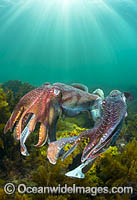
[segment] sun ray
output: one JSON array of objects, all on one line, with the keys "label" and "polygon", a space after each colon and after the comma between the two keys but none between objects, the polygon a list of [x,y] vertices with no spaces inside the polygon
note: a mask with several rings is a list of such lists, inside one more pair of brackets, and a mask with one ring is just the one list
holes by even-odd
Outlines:
[{"label": "sun ray", "polygon": [[[9,60],[13,60],[13,64],[16,61],[18,68],[16,72],[16,77],[20,77],[20,72],[27,64],[28,72],[25,76],[27,80],[35,63],[40,66],[40,71],[47,71],[47,68],[51,68],[48,70],[49,76],[49,81],[52,80],[70,81],[68,77],[74,78],[71,72],[74,67],[79,77],[76,79],[86,81],[88,76],[91,76],[88,72],[91,65],[93,74],[97,74],[97,78],[100,78],[98,65],[104,68],[113,62],[114,66],[119,67],[118,49],[135,49],[137,40],[137,31],[135,27],[137,23],[135,15],[136,13],[135,7],[137,3],[132,0],[79,0],[13,0],[5,1],[5,8],[3,3],[0,4],[0,16],[0,25],[1,29],[0,34],[0,41],[4,41],[5,36],[10,43],[8,50],[8,55]],[[55,65],[61,73],[57,77],[55,73]],[[84,72],[79,68],[80,64],[84,64],[85,68]],[[128,15],[129,20],[128,21],[124,11],[126,11],[129,10]],[[64,78],[64,73],[69,75]],[[6,52],[6,48],[3,43],[3,47]]]}]

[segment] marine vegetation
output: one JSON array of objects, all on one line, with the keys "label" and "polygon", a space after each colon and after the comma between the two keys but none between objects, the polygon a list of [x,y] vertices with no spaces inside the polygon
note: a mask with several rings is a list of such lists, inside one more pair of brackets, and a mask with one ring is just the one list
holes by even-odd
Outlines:
[{"label": "marine vegetation", "polygon": [[[20,147],[19,143],[15,141],[12,134],[8,133],[4,136],[4,127],[11,114],[10,112],[11,104],[15,106],[16,105],[14,91],[7,88],[13,98],[10,105],[10,98],[8,98],[9,93],[1,88],[0,89],[0,131],[0,199],[11,200],[15,199],[18,200],[36,200],[34,199],[43,200],[71,200],[79,198],[81,200],[91,200],[89,199],[102,200],[108,199],[115,200],[122,200],[137,199],[137,119],[137,113],[132,113],[132,107],[137,107],[136,99],[128,104],[128,115],[125,122],[123,122],[123,127],[119,137],[115,143],[116,146],[110,147],[107,151],[103,153],[96,159],[91,168],[85,175],[85,179],[74,179],[64,175],[67,171],[72,170],[80,165],[80,160],[83,149],[88,142],[88,138],[83,139],[76,149],[62,162],[61,158],[58,158],[57,164],[53,165],[48,162],[47,155],[47,145],[40,148],[34,148],[33,145],[38,138],[39,125],[26,141],[30,154],[29,158],[20,155]],[[93,187],[91,191],[88,190],[86,194],[81,193],[74,194],[70,193],[66,194],[47,194],[49,193],[41,194],[19,194],[16,190],[16,194],[8,195],[3,191],[4,185],[9,182],[11,182],[17,186],[21,183],[34,187],[37,186],[65,186],[66,183],[68,186],[74,186],[89,187]],[[56,135],[58,139],[77,136],[88,129],[94,127],[94,122],[89,118],[87,113],[84,113],[79,116],[71,118],[64,116],[59,119],[57,123],[57,130]],[[133,187],[133,193],[123,193],[119,194],[117,193],[113,194],[107,193],[103,194],[99,192],[96,192],[96,187],[105,187],[107,186],[110,191],[113,186],[120,186],[124,187],[126,186]],[[65,151],[69,150],[70,145],[65,146]]]}]

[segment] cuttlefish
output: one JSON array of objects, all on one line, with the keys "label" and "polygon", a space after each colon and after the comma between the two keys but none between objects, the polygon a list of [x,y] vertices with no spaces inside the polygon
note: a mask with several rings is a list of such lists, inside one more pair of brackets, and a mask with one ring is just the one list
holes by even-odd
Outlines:
[{"label": "cuttlefish", "polygon": [[61,99],[62,97],[61,92],[58,87],[54,87],[48,86],[45,89],[41,88],[36,89],[30,92],[22,98],[18,104],[17,105],[12,114],[5,127],[4,133],[5,131],[5,134],[8,130],[12,130],[12,129],[15,124],[14,132],[14,136],[16,140],[20,140],[21,149],[21,153],[24,155],[28,155],[28,153],[25,144],[26,139],[27,139],[31,132],[33,132],[35,128],[37,122],[40,122],[39,139],[38,143],[34,146],[40,147],[38,146],[43,146],[47,140],[48,136],[49,128],[57,112],[60,112],[60,107]]},{"label": "cuttlefish", "polygon": [[99,99],[99,95],[93,94],[88,93],[88,88],[81,84],[73,84],[72,86],[61,83],[56,83],[52,85],[49,83],[45,83],[42,87],[34,89],[21,98],[19,102],[15,108],[12,114],[5,127],[4,132],[6,133],[9,129],[11,132],[14,126],[14,136],[16,140],[20,140],[21,148],[21,153],[24,155],[29,155],[26,148],[25,144],[26,140],[30,134],[34,131],[38,121],[40,124],[39,137],[39,141],[35,146],[39,147],[45,144],[46,141],[51,142],[56,140],[56,125],[60,115],[63,114],[70,117],[76,116],[82,112],[87,112],[91,113],[92,106],[93,106],[97,99]]},{"label": "cuttlefish", "polygon": [[100,119],[95,125],[93,128],[83,132],[78,136],[72,137],[63,138],[57,141],[50,143],[47,152],[47,157],[52,164],[56,164],[60,151],[68,144],[73,144],[71,148],[67,151],[63,157],[63,161],[70,153],[72,153],[82,139],[86,138],[90,139],[84,150],[82,154],[81,161],[81,165],[79,166],[75,169],[65,174],[68,176],[80,178],[84,178],[85,175],[83,174],[82,169],[83,169],[89,166],[99,155],[108,149],[108,147],[114,143],[120,133],[120,131],[122,127],[124,118],[127,116],[127,108],[126,99],[132,100],[133,98],[131,94],[127,93],[128,92],[123,93],[117,90],[113,90],[107,97],[102,100],[100,104],[102,112]]}]

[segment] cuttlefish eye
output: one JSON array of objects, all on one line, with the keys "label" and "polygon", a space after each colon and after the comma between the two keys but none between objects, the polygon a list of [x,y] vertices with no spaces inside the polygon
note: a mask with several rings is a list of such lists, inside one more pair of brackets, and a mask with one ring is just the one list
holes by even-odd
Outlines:
[{"label": "cuttlefish eye", "polygon": [[60,90],[56,89],[54,89],[54,93],[56,96],[60,94]]},{"label": "cuttlefish eye", "polygon": [[56,95],[57,97],[60,93],[60,90],[59,90],[55,88],[51,90],[50,89],[50,93]]},{"label": "cuttlefish eye", "polygon": [[110,94],[111,97],[116,97],[121,96],[121,92],[118,90],[113,90]]}]

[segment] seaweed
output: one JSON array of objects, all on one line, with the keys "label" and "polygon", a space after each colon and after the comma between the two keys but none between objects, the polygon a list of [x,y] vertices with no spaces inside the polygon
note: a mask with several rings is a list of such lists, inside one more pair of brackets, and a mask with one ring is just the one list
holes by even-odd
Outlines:
[{"label": "seaweed", "polygon": [[[32,145],[36,140],[38,136],[37,128],[30,136],[27,141],[27,145],[29,149],[30,155],[29,157],[24,157],[20,155],[18,142],[14,140],[12,133],[9,133],[5,135],[3,133],[4,126],[10,115],[13,107],[15,106],[18,98],[28,92],[32,88],[28,85],[23,86],[23,92],[19,92],[20,89],[15,91],[11,88],[9,82],[9,86],[4,86],[4,91],[0,86],[0,199],[23,200],[31,200],[35,199],[39,200],[70,200],[79,198],[81,200],[87,200],[91,199],[100,200],[110,199],[115,200],[115,199],[120,200],[133,199],[137,197],[137,113],[132,107],[136,108],[136,100],[132,102],[128,105],[128,116],[115,146],[111,147],[104,153],[99,156],[93,164],[91,168],[87,173],[85,179],[74,179],[66,177],[64,174],[71,169],[73,169],[79,165],[82,151],[89,140],[83,140],[78,146],[73,153],[66,158],[63,163],[60,157],[56,165],[52,165],[48,162],[47,155],[47,145],[40,148],[36,148]],[[22,182],[28,186],[52,186],[54,187],[60,185],[60,187],[65,185],[72,186],[74,185],[84,187],[102,187],[106,186],[110,189],[114,186],[131,186],[135,189],[133,194],[92,194],[89,193],[85,194],[47,194],[49,193],[41,194],[20,194],[17,192],[12,195],[8,195],[4,192],[3,187],[7,182],[13,182],[16,186]],[[86,112],[76,118],[67,118],[63,117],[58,120],[57,129],[57,138],[75,136],[86,130],[94,125],[93,121],[88,116]],[[69,145],[65,147],[66,152],[69,147]]]}]

